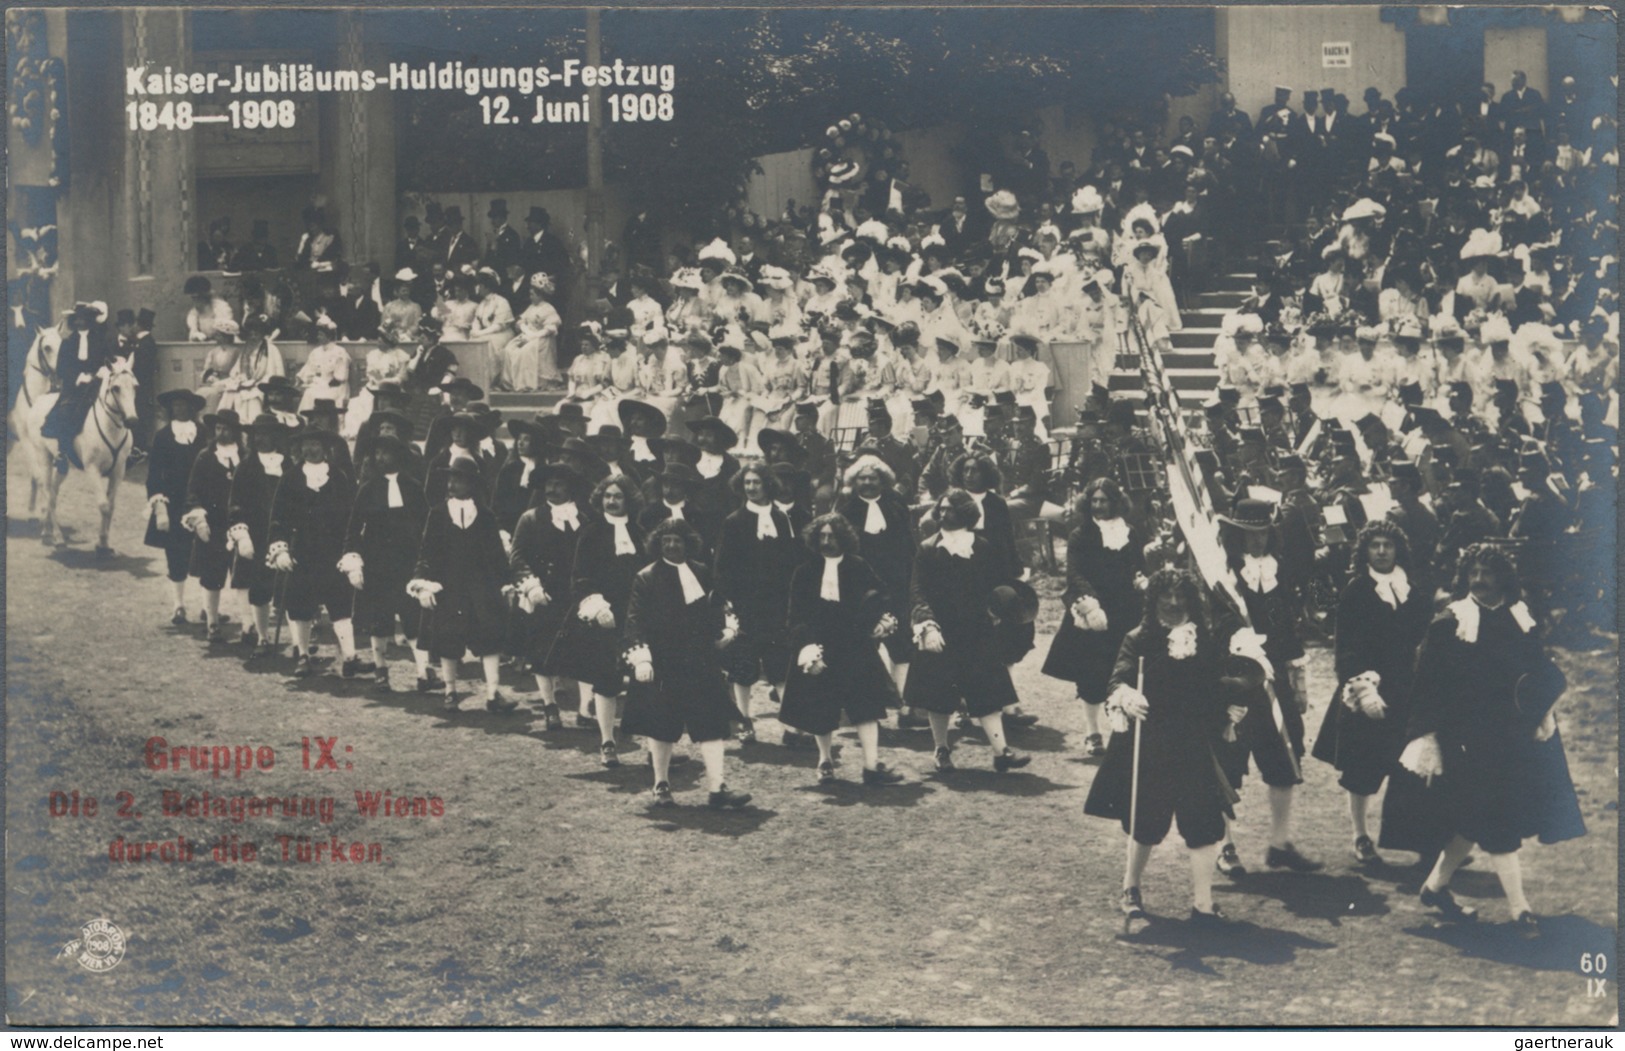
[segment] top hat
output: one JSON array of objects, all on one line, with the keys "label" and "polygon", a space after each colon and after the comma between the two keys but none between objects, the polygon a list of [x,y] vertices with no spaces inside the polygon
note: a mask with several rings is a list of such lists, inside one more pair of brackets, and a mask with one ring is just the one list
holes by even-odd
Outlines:
[{"label": "top hat", "polygon": [[463,215],[458,205],[452,205],[445,208],[442,214],[443,221],[450,223],[456,223],[463,221]]},{"label": "top hat", "polygon": [[550,215],[546,209],[537,205],[532,205],[528,210],[525,221],[530,224],[540,225],[544,225],[550,222]]},{"label": "top hat", "polygon": [[502,198],[494,198],[490,203],[487,214],[487,218],[506,218],[508,214],[508,208],[507,201]]},{"label": "top hat", "polygon": [[208,278],[201,275],[194,275],[186,280],[183,286],[183,294],[189,297],[212,295],[212,285]]}]

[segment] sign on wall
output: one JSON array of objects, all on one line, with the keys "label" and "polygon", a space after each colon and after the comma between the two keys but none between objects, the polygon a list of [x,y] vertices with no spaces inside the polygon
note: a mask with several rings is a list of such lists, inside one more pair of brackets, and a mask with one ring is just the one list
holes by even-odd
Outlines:
[{"label": "sign on wall", "polygon": [[1343,69],[1352,68],[1352,42],[1322,42],[1322,67],[1328,69]]}]

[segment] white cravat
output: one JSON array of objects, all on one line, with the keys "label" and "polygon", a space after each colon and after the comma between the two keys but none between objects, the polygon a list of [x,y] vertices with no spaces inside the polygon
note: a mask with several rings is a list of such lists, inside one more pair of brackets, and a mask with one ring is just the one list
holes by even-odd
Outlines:
[{"label": "white cravat", "polygon": [[873,499],[861,497],[867,505],[863,529],[863,533],[872,535],[884,532],[886,528],[884,513],[879,505],[880,501],[878,497]]},{"label": "white cravat", "polygon": [[966,528],[957,530],[942,530],[939,534],[941,546],[953,556],[967,559],[971,557],[975,539],[974,533]]},{"label": "white cravat", "polygon": [[524,490],[527,486],[533,470],[536,465],[536,461],[533,457],[519,457],[522,464],[521,475],[518,484],[519,490]]},{"label": "white cravat", "polygon": [[173,437],[180,445],[190,445],[196,441],[198,430],[197,421],[175,421],[170,424]]},{"label": "white cravat", "polygon": [[838,574],[838,569],[845,556],[831,557],[826,556],[820,586],[820,599],[832,602],[840,602],[840,597]]},{"label": "white cravat", "polygon": [[651,448],[647,437],[639,435],[630,437],[630,445],[634,462],[653,462],[658,459]]},{"label": "white cravat", "polygon": [[757,528],[756,535],[758,539],[776,539],[779,535],[773,516],[774,509],[771,503],[765,504],[758,504],[747,501],[746,508],[757,516]]},{"label": "white cravat", "polygon": [[1410,587],[1407,574],[1403,567],[1396,566],[1390,573],[1383,574],[1368,566],[1368,572],[1375,585],[1378,597],[1392,608],[1397,610],[1399,606],[1407,601],[1410,593]]},{"label": "white cravat", "polygon": [[462,529],[467,529],[474,521],[477,516],[477,507],[473,499],[453,499],[447,501],[448,512],[454,525]]},{"label": "white cravat", "polygon": [[724,465],[724,458],[722,454],[706,452],[701,454],[695,468],[702,478],[711,479],[719,475]]},{"label": "white cravat", "polygon": [[978,520],[974,528],[980,528],[984,526],[986,521],[984,502],[987,494],[985,491],[981,493],[969,493],[977,505],[978,511]]},{"label": "white cravat", "polygon": [[398,472],[385,475],[387,487],[386,507],[391,509],[404,507],[404,500],[398,478]]},{"label": "white cravat", "polygon": [[77,356],[78,360],[83,361],[88,360],[88,333],[82,332],[78,334],[79,341],[78,343]]},{"label": "white cravat", "polygon": [[628,527],[628,516],[624,515],[618,516],[605,513],[603,519],[614,528],[614,554],[619,555],[636,555],[636,547],[630,535]]},{"label": "white cravat", "polygon": [[303,474],[307,485],[312,491],[319,491],[325,486],[329,479],[330,465],[325,462],[318,464],[306,463],[301,465]]},{"label": "white cravat", "polygon": [[1278,563],[1273,555],[1258,556],[1244,555],[1244,561],[1240,574],[1251,590],[1262,595],[1274,590],[1277,585]]},{"label": "white cravat", "polygon": [[1118,518],[1096,520],[1096,524],[1101,534],[1103,545],[1106,549],[1116,551],[1122,550],[1127,546],[1129,539],[1129,527],[1125,520]]},{"label": "white cravat", "polygon": [[668,513],[668,518],[679,520],[686,520],[683,511],[686,502],[682,504],[673,505],[669,503],[665,503],[664,505]]},{"label": "white cravat", "polygon": [[266,476],[280,478],[283,472],[284,454],[276,452],[258,452],[257,456]]},{"label": "white cravat", "polygon": [[683,594],[684,604],[691,604],[704,598],[704,590],[692,569],[686,561],[681,563],[671,563],[667,560],[667,565],[673,565],[677,571]]},{"label": "white cravat", "polygon": [[[1448,604],[1446,608],[1454,615],[1457,621],[1456,637],[1467,644],[1476,644],[1478,637],[1481,611],[1500,609],[1499,605],[1494,607],[1482,606],[1470,596]],[[1525,602],[1518,602],[1511,606],[1509,611],[1515,622],[1522,632],[1527,633],[1534,627],[1534,621]]]},{"label": "white cravat", "polygon": [[240,460],[240,451],[237,445],[223,446],[216,445],[215,456],[218,462],[229,471],[235,470]]},{"label": "white cravat", "polygon": [[561,505],[549,505],[550,515],[554,527],[562,531],[572,531],[579,528],[579,512],[574,502]]}]

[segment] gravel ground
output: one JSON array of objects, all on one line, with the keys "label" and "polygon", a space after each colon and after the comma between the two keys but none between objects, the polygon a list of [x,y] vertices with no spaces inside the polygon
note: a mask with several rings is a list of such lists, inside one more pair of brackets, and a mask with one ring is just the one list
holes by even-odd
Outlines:
[{"label": "gravel ground", "polygon": [[[1015,671],[1019,690],[1042,724],[1012,740],[1035,759],[1023,772],[996,776],[979,734],[961,743],[957,775],[932,774],[928,732],[883,733],[887,760],[910,776],[901,789],[863,790],[856,741],[845,731],[844,783],[816,787],[813,752],[786,752],[772,718],[758,720],[764,743],[730,751],[730,785],[756,796],[742,814],[708,812],[697,760],[675,771],[679,810],[650,810],[641,751],[614,772],[598,768],[596,730],[543,733],[531,683],[512,678],[519,714],[440,713],[437,700],[401,691],[385,697],[330,677],[296,685],[287,658],[246,666],[237,647],[207,647],[200,624],[171,628],[160,553],[140,547],[143,500],[130,482],[113,525],[114,558],[94,559],[94,505],[79,479],[69,479],[61,504],[73,543],[51,552],[19,512],[8,526],[7,1016],[12,1024],[579,1025],[1605,1025],[1617,1017],[1617,638],[1558,656],[1573,685],[1559,710],[1590,836],[1524,852],[1529,896],[1548,920],[1533,940],[1512,932],[1496,881],[1480,861],[1457,878],[1457,895],[1479,906],[1487,921],[1465,929],[1435,925],[1417,903],[1413,855],[1362,875],[1348,856],[1346,806],[1329,767],[1309,760],[1298,806],[1298,845],[1329,864],[1315,876],[1262,873],[1265,790],[1252,778],[1243,794],[1240,849],[1255,874],[1218,884],[1217,900],[1240,923],[1220,934],[1190,929],[1184,852],[1171,842],[1154,855],[1144,888],[1152,920],[1125,937],[1116,910],[1122,833],[1080,812],[1096,763],[1081,757],[1082,716],[1067,687],[1038,674],[1058,605],[1046,598],[1038,649]],[[164,817],[161,792],[335,797],[334,820]],[[143,743],[160,734],[172,745],[269,745],[276,765],[237,777],[148,769]],[[98,974],[59,954],[96,917],[112,919],[128,939],[121,964]],[[378,845],[378,861],[283,862],[277,836]],[[355,792],[441,799],[444,815],[359,817]],[[110,861],[110,841],[192,841],[193,862]],[[336,738],[337,770],[303,768],[301,738]],[[260,846],[254,863],[213,861],[208,850],[222,834]],[[97,798],[96,816],[49,816],[52,791]],[[1331,687],[1329,650],[1313,652],[1314,728]],[[1605,953],[1608,979],[1598,996],[1582,967]],[[395,689],[411,686],[410,657],[395,653]],[[120,791],[140,817],[119,817]]]}]

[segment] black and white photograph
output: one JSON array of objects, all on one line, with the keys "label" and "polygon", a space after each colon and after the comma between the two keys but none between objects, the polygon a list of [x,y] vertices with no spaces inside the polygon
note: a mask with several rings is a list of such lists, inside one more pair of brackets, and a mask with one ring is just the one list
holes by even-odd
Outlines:
[{"label": "black and white photograph", "polygon": [[1618,31],[1612,8],[1572,6],[833,6],[50,6],[6,11],[7,461],[4,960],[10,1028],[873,1029],[1618,1028],[1619,690],[1616,552],[1619,379]]}]

